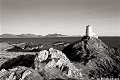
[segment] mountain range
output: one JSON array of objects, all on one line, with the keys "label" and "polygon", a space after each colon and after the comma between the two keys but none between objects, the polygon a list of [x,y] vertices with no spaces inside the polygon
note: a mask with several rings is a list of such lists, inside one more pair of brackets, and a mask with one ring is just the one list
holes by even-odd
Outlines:
[{"label": "mountain range", "polygon": [[30,34],[22,34],[18,35],[14,34],[4,34],[0,35],[0,38],[35,38],[48,37],[68,37],[68,35],[59,34],[55,33],[56,34],[48,34],[44,36],[42,35]]}]

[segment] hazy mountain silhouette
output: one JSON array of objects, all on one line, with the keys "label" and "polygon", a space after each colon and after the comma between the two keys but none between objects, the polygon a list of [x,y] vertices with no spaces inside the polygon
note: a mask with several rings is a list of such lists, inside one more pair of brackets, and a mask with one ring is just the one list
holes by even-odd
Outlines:
[{"label": "hazy mountain silhouette", "polygon": [[56,34],[49,34],[44,37],[66,37],[68,35],[64,35],[55,33]]},{"label": "hazy mountain silhouette", "polygon": [[65,35],[54,33],[56,34],[49,34],[44,36],[40,35],[32,34],[22,34],[18,35],[12,34],[4,34],[0,35],[0,38],[35,38],[48,37],[67,37],[67,35]]},{"label": "hazy mountain silhouette", "polygon": [[14,34],[2,34],[1,36],[0,34],[0,38],[18,38],[18,36]]},{"label": "hazy mountain silhouette", "polygon": [[41,35],[29,34],[21,34],[16,36],[18,36],[18,38],[38,38],[43,36]]}]

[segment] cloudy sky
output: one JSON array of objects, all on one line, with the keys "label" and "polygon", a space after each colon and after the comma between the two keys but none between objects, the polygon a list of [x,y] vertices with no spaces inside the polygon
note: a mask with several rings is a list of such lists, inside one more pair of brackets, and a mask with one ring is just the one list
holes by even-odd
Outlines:
[{"label": "cloudy sky", "polygon": [[116,36],[120,36],[120,0],[0,0],[0,25],[1,33],[8,33],[15,34],[30,33],[44,35],[51,33],[59,33],[67,35],[80,35],[84,34],[85,30],[85,26],[89,24],[93,27],[93,31],[97,33],[99,35],[107,35],[105,36],[111,35]]}]

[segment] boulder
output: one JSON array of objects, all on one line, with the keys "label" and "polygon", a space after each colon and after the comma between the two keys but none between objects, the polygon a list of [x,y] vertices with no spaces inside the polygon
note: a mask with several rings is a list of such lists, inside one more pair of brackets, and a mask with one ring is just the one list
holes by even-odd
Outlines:
[{"label": "boulder", "polygon": [[[76,68],[64,54],[65,53],[61,53],[63,52],[52,48],[50,48],[49,51],[45,50],[41,51],[38,55],[38,56],[36,56],[34,63],[36,70],[37,70],[45,76],[48,78],[46,79],[58,79],[56,78],[65,79],[71,78],[76,79],[81,79],[82,77],[81,70]],[[43,55],[45,56],[46,54],[47,52],[47,57],[41,57],[43,58],[39,57],[39,56],[43,56]]]},{"label": "boulder", "polygon": [[40,51],[38,57],[38,58],[40,62],[44,61],[48,58],[49,52],[46,50],[42,50],[44,51]]}]

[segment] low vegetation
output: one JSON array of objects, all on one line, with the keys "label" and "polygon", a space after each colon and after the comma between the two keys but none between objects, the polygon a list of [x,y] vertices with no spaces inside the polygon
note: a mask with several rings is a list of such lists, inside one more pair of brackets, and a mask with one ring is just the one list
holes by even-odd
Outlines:
[{"label": "low vegetation", "polygon": [[90,39],[85,37],[79,41],[75,42],[72,44],[71,44],[65,48],[64,47],[63,51],[70,60],[72,61],[79,62],[77,63],[83,66],[83,70],[84,74],[88,75],[91,78],[102,78],[100,77],[109,78],[119,78],[120,76],[120,50],[116,48],[110,48],[104,43],[99,39],[93,38]]}]

